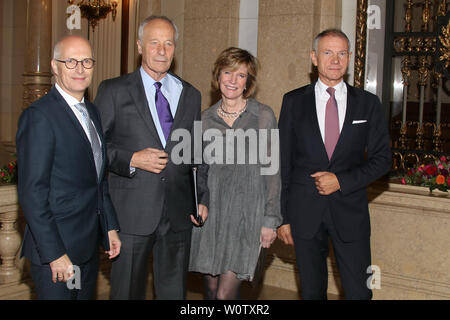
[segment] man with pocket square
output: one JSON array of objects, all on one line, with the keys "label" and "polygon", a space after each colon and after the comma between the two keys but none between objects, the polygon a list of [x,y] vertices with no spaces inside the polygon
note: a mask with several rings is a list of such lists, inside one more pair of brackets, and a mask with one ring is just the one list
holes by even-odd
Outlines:
[{"label": "man with pocket square", "polygon": [[346,299],[371,299],[372,293],[367,284],[368,275],[367,270],[371,264],[370,243],[370,223],[368,207],[367,186],[388,172],[391,166],[391,155],[388,130],[379,99],[369,92],[350,86],[343,80],[350,60],[350,43],[347,36],[340,30],[328,29],[316,36],[311,54],[312,63],[318,68],[319,80],[315,83],[299,88],[285,94],[279,119],[282,181],[281,208],[284,222],[278,230],[278,236],[284,243],[294,245],[301,284],[302,299],[326,299],[328,279],[327,262],[329,239],[332,243],[344,293]]}]

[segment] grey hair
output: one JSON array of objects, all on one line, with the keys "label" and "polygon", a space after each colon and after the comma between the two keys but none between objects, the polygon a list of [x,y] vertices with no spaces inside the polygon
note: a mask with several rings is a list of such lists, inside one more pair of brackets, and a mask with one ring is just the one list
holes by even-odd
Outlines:
[{"label": "grey hair", "polygon": [[349,39],[345,33],[342,30],[338,29],[326,29],[317,35],[314,40],[313,45],[313,51],[318,52],[318,44],[320,40],[321,39],[327,36],[334,36],[339,37],[347,41],[348,46],[348,50],[350,53],[351,49],[351,44]]},{"label": "grey hair", "polygon": [[178,39],[178,35],[179,35],[177,26],[176,26],[174,22],[166,16],[160,16],[152,15],[143,20],[140,25],[138,31],[138,40],[142,42],[142,38],[145,26],[153,20],[157,20],[158,19],[163,20],[170,23],[174,29],[175,31],[175,43]]},{"label": "grey hair", "polygon": [[54,47],[53,54],[53,59],[60,59],[61,57],[61,41],[58,41]]}]

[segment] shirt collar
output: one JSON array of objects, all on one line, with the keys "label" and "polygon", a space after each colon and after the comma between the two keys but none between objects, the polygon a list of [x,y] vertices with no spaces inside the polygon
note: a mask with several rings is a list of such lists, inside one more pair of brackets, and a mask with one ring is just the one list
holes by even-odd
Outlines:
[{"label": "shirt collar", "polygon": [[[73,106],[79,103],[80,103],[80,101],[63,90],[58,84],[59,83],[55,83],[55,86],[58,91],[62,96],[69,106]],[[81,103],[84,103],[84,96],[81,101]]]},{"label": "shirt collar", "polygon": [[[346,92],[346,86],[344,81],[342,79],[342,81],[333,87],[336,91],[335,92],[335,96],[343,96]],[[328,86],[323,83],[319,78],[317,82],[318,88],[321,95],[325,95],[328,97],[329,95],[327,91],[326,91],[328,88]]]},{"label": "shirt collar", "polygon": [[[141,65],[140,70],[141,76],[143,80],[143,82],[147,84],[152,87],[154,87],[154,83],[157,82],[147,73]],[[168,80],[168,72],[162,79],[158,81],[159,82],[164,86]]]}]

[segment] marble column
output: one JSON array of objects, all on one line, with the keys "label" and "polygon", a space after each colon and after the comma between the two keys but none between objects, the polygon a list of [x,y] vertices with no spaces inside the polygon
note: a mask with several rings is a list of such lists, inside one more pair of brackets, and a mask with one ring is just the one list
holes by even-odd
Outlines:
[{"label": "marble column", "polygon": [[27,31],[26,42],[27,46],[25,62],[24,83],[23,107],[24,109],[37,99],[45,95],[51,89],[51,76],[52,78],[50,63],[52,55],[52,0],[44,0],[38,1],[32,0],[28,0],[27,5]]},{"label": "marble column", "polygon": [[24,62],[26,54],[26,16],[27,0],[2,0],[0,3],[0,61],[0,69],[1,73],[0,86],[0,154],[0,165],[3,165],[12,160],[15,153],[15,147],[14,142],[15,138],[17,121],[22,109],[23,85]]}]

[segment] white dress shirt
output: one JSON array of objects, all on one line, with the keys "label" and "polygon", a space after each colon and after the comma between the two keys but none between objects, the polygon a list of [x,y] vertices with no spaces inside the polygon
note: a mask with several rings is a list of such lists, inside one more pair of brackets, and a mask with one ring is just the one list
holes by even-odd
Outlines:
[{"label": "white dress shirt", "polygon": [[[326,91],[329,88],[319,79],[315,86],[315,91],[316,111],[322,139],[325,143],[325,117],[326,105],[331,95]],[[345,82],[341,81],[340,83],[333,87],[336,91],[335,92],[335,97],[338,107],[339,127],[341,133],[344,122],[346,113],[347,101],[347,88]]]},{"label": "white dress shirt", "polygon": [[[82,113],[74,106],[80,103],[84,103],[84,96],[81,101],[79,101],[75,98],[69,94],[64,91],[56,82],[55,86],[58,91],[62,96],[63,98],[67,103],[75,115],[80,124],[84,130],[85,133],[90,142],[92,143],[88,128],[83,120],[83,118]],[[102,146],[100,137],[98,136],[98,132],[96,127],[96,132],[100,146]],[[95,129],[95,124],[91,121]]]}]

